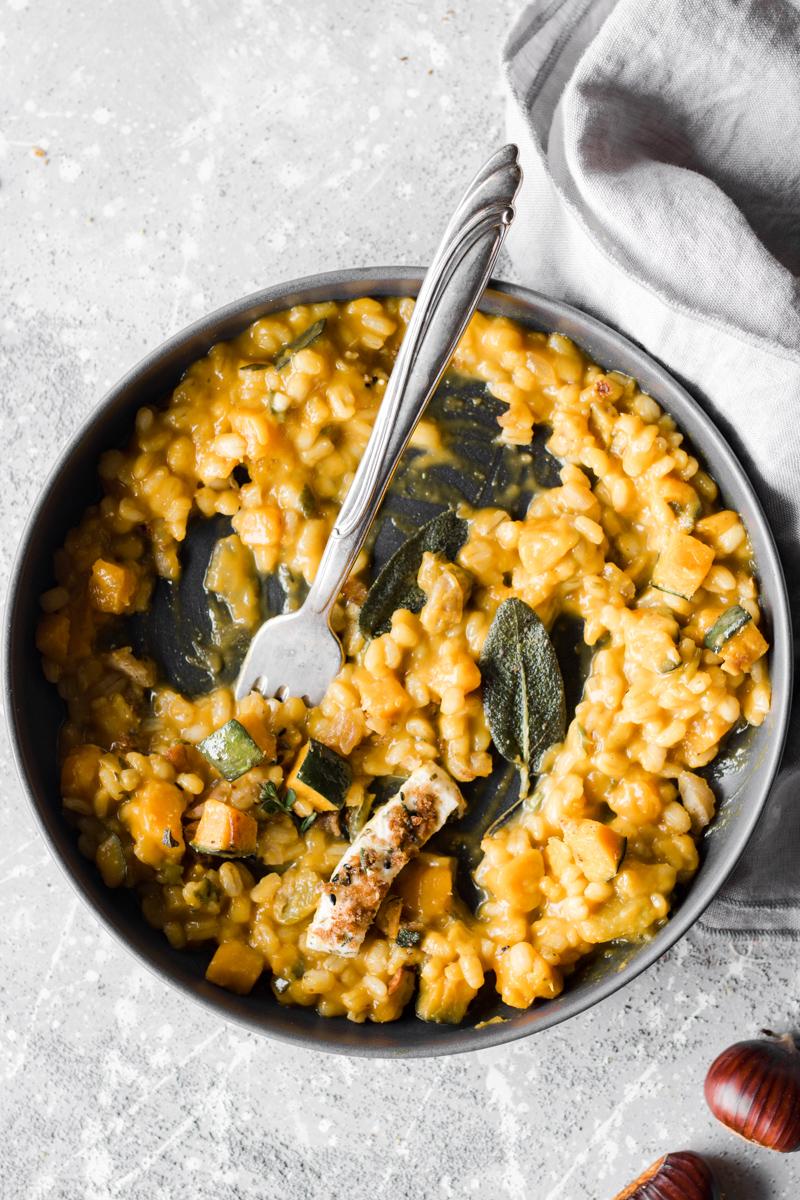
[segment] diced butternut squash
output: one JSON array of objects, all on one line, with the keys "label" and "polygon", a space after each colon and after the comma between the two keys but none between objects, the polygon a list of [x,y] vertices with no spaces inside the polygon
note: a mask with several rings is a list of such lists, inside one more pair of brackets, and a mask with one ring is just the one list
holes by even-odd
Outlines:
[{"label": "diced butternut squash", "polygon": [[724,550],[725,543],[732,541],[738,544],[739,539],[744,540],[744,531],[738,514],[731,510],[724,510],[704,517],[696,523],[694,532],[708,542],[717,549]]},{"label": "diced butternut squash", "polygon": [[768,648],[767,642],[755,624],[751,621],[746,624],[724,644],[719,652],[726,666],[736,672],[748,672],[752,667],[766,652]]},{"label": "diced butternut squash", "polygon": [[680,531],[676,531],[671,536],[665,549],[660,555],[653,572],[652,583],[654,587],[689,600],[702,584],[714,560],[714,549],[696,538]]},{"label": "diced butternut squash", "polygon": [[89,600],[94,608],[104,613],[121,614],[129,610],[136,591],[136,576],[133,569],[99,558],[93,564],[88,587]]},{"label": "diced butternut squash", "polygon": [[243,942],[232,940],[220,943],[206,971],[206,979],[219,986],[240,995],[249,994],[264,969],[264,960],[259,952]]},{"label": "diced butternut squash", "polygon": [[587,879],[592,882],[609,882],[617,873],[625,854],[627,840],[609,826],[590,818],[568,823],[565,829],[565,839],[573,853],[576,862]]},{"label": "diced butternut squash", "polygon": [[254,853],[256,849],[258,829],[257,822],[250,814],[214,799],[210,799],[205,802],[199,824],[192,840],[192,846],[198,853],[206,853],[226,857],[242,857]]},{"label": "diced butternut squash", "polygon": [[88,743],[79,746],[70,752],[64,760],[61,770],[61,793],[63,797],[77,797],[92,802],[99,785],[99,764],[104,752],[99,746]]},{"label": "diced butternut squash", "polygon": [[452,906],[455,886],[455,861],[452,857],[422,853],[400,872],[395,884],[395,889],[403,899],[405,908],[415,919],[425,922],[447,914]]},{"label": "diced butternut squash", "polygon": [[120,808],[120,817],[134,838],[134,854],[144,863],[155,868],[160,868],[171,862],[180,862],[185,848],[182,827],[182,816],[186,800],[183,792],[173,784],[160,780],[147,780],[134,794],[131,800]]},{"label": "diced butternut squash", "polygon": [[40,619],[36,633],[36,646],[43,657],[59,664],[63,664],[68,657],[70,638],[70,623],[68,615],[64,611],[46,614]]}]

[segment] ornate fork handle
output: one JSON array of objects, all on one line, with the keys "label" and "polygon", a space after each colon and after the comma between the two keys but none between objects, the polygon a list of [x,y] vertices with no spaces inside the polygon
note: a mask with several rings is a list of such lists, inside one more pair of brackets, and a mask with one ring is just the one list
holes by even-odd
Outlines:
[{"label": "ornate fork handle", "polygon": [[513,201],[522,179],[515,145],[506,145],[486,162],[466,191],[450,221],[422,286],[371,434],[325,550],[313,584],[303,606],[306,611],[328,615],[361,548],[401,456],[464,331],[487,284],[505,234],[514,214]]}]

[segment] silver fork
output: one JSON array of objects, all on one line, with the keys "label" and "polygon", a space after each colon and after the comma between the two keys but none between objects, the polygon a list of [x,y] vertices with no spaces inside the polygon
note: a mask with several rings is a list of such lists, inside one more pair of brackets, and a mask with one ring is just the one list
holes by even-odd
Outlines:
[{"label": "silver fork", "polygon": [[253,637],[238,677],[235,694],[239,700],[255,688],[266,695],[303,697],[310,705],[319,704],[343,662],[342,646],[330,626],[331,610],[365,539],[402,454],[435,389],[484,290],[514,211],[513,202],[522,178],[515,145],[506,145],[486,162],[468,188],[449,223],[422,285],[369,439],[322,556],[318,571],[301,608],[266,621]]}]

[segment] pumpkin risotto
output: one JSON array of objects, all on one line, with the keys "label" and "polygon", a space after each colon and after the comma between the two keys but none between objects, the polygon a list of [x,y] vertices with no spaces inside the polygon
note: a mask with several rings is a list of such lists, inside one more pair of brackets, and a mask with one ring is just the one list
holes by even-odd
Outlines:
[{"label": "pumpkin risotto", "polygon": [[[227,683],[200,695],[182,695],[136,645],[131,631],[159,579],[177,581],[188,521],[220,515],[231,519],[209,562],[204,584],[245,640],[262,621],[262,578],[278,572],[295,604],[311,579],[368,437],[413,301],[364,299],[304,306],[264,318],[190,367],[163,409],[141,408],[128,448],[108,451],[99,463],[103,497],[70,533],[55,560],[56,587],[44,594],[37,641],[47,675],[68,705],[61,746],[63,805],[107,886],[136,889],[145,918],[176,946],[209,945],[207,979],[243,995],[268,981],[279,1003],[314,1006],[321,1015],[390,1022],[413,998],[423,1020],[460,1022],[488,976],[505,1003],[518,1009],[557,995],[577,961],[607,943],[649,937],[667,920],[674,891],[697,871],[697,839],[714,814],[715,796],[701,773],[731,729],[763,722],[771,695],[751,548],[739,514],[719,505],[715,483],[686,449],[672,419],[628,377],[594,366],[565,336],[530,331],[505,318],[475,314],[457,350],[450,379],[479,381],[498,405],[497,442],[525,449],[542,426],[561,472],[558,486],[537,487],[521,521],[502,508],[451,507],[410,538],[375,581],[363,551],[333,613],[346,661],[319,707],[252,694],[237,704]],[[458,894],[455,859],[421,843],[464,807],[460,786],[490,774],[502,755],[518,768],[523,803],[484,837],[474,882],[484,898],[474,911]],[[575,710],[566,712],[559,662],[548,633],[565,616],[581,622],[591,665]],[[428,417],[411,443],[431,461],[448,455],[440,428]],[[223,649],[208,651],[210,670],[225,679]],[[391,819],[401,831],[387,848]]]}]

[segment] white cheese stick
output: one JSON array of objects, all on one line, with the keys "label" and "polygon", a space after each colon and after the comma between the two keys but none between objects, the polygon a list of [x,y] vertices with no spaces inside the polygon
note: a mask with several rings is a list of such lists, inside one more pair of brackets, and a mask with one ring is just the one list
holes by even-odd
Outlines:
[{"label": "white cheese stick", "polygon": [[350,957],[357,954],[382,902],[399,871],[416,855],[423,844],[442,827],[452,814],[464,812],[464,800],[457,786],[447,773],[438,766],[426,765],[415,770],[396,795],[378,810],[340,860],[318,905],[306,938],[308,949]]}]

